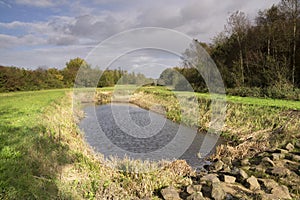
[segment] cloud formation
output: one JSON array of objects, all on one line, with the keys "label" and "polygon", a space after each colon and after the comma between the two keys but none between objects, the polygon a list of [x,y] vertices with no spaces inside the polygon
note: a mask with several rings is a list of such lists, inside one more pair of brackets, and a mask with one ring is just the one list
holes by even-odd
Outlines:
[{"label": "cloud formation", "polygon": [[[8,3],[4,1],[0,1],[0,9],[19,9],[21,5],[23,10],[29,16],[31,16],[31,20],[24,20],[21,15],[17,20],[11,21],[5,20],[5,15],[0,22],[0,51],[5,53],[6,58],[1,54],[0,59],[3,65],[34,66],[39,66],[39,61],[35,59],[26,60],[22,59],[22,53],[27,56],[36,53],[36,49],[47,51],[49,56],[54,55],[58,57],[54,59],[49,59],[49,63],[43,63],[50,66],[59,66],[63,67],[65,62],[69,59],[78,56],[74,47],[81,49],[80,55],[88,54],[86,46],[95,45],[113,35],[133,28],[146,27],[163,27],[179,31],[191,37],[208,43],[217,33],[222,31],[228,15],[236,10],[240,10],[248,14],[249,17],[252,21],[258,10],[267,8],[280,0],[270,0],[266,1],[256,0],[251,1],[241,0],[229,0],[225,1],[213,0],[193,0],[181,1],[177,0],[173,1],[169,0],[159,2],[143,1],[135,0],[131,1],[113,0],[105,0],[77,1],[65,0],[61,1],[55,0],[16,0],[12,3]],[[56,52],[61,52],[57,49],[69,49],[67,56]],[[42,17],[36,13],[37,10],[43,14]],[[19,48],[26,49],[26,51],[19,52]]]}]

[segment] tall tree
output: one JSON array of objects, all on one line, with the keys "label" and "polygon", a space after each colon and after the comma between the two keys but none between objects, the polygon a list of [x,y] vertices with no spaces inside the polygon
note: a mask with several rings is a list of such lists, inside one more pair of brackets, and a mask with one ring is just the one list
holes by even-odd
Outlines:
[{"label": "tall tree", "polygon": [[235,11],[237,12],[232,13],[228,19],[227,21],[227,25],[225,26],[225,30],[231,35],[235,36],[237,40],[239,49],[239,64],[241,72],[241,82],[243,86],[244,84],[244,79],[245,81],[244,74],[244,67],[243,50],[244,52],[243,42],[248,30],[250,27],[250,22],[245,13],[240,11]]},{"label": "tall tree", "polygon": [[293,37],[292,41],[293,45],[292,56],[292,83],[294,87],[295,85],[295,78],[296,62],[296,58],[297,40],[297,21],[299,17],[300,10],[299,5],[300,7],[300,0],[282,0],[280,4],[280,8],[281,8],[283,13],[286,13],[288,18],[292,23],[292,29]]}]

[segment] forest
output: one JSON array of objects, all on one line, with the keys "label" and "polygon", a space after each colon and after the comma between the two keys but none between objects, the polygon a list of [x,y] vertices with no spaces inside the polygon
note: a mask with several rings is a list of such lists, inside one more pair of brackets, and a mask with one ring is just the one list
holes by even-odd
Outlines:
[{"label": "forest", "polygon": [[[193,53],[197,53],[199,44],[207,51],[216,64],[221,74],[227,93],[233,95],[278,98],[300,100],[300,50],[300,17],[299,0],[283,1],[275,5],[268,9],[258,12],[254,20],[250,20],[246,13],[239,11],[230,14],[224,27],[224,30],[215,36],[210,44],[202,43],[195,39],[189,48],[182,54],[182,65],[172,68],[166,69],[161,75],[159,79],[161,84],[172,85],[176,90],[181,90],[185,89],[182,85],[178,77],[178,72],[186,78],[196,92],[207,92],[206,84],[200,74],[186,62]],[[118,82],[122,76],[123,83],[134,84],[142,83],[146,81],[154,81],[141,74],[129,73],[121,69],[115,70],[95,71],[82,58],[75,58],[66,63],[66,68],[59,70],[54,68],[30,70],[14,67],[0,67],[0,92],[47,89],[56,88],[73,87],[76,75],[80,66],[84,66],[86,73],[97,74],[102,74],[98,83],[92,83],[87,80],[79,84],[87,87],[95,85],[99,87],[112,86]]]}]

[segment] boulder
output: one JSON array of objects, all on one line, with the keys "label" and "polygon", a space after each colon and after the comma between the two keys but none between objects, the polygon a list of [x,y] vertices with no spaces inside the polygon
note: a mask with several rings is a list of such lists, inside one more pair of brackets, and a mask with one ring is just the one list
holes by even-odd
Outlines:
[{"label": "boulder", "polygon": [[259,190],[260,188],[260,184],[258,182],[257,178],[253,176],[252,176],[247,179],[246,180],[246,187],[250,189],[251,190]]},{"label": "boulder", "polygon": [[180,199],[179,194],[175,188],[171,186],[168,187],[163,189],[162,188],[161,193],[162,197],[166,200],[181,200],[181,197]]}]

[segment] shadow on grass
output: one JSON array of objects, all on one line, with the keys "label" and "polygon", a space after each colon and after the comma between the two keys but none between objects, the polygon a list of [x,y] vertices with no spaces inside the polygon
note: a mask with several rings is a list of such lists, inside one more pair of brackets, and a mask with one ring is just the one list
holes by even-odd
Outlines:
[{"label": "shadow on grass", "polygon": [[50,137],[45,134],[45,128],[41,126],[29,127],[26,126],[20,127],[13,126],[12,124],[0,122],[0,199],[54,199],[58,198],[58,189],[56,185],[56,181],[59,177],[61,166],[70,163],[73,159],[71,155],[70,150],[67,145],[63,145],[60,141]]}]

